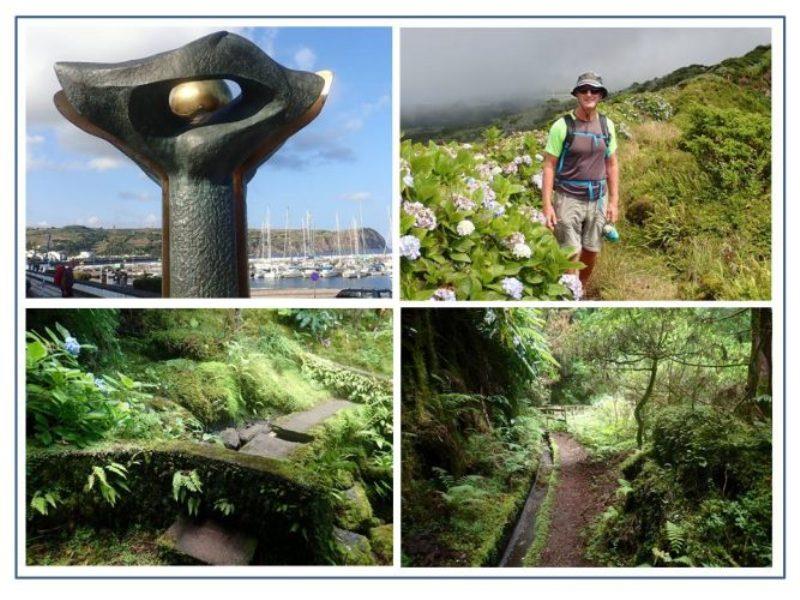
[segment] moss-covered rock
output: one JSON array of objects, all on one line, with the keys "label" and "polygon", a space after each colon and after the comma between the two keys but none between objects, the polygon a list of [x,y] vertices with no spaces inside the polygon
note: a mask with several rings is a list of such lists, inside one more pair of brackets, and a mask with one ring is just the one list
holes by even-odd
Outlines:
[{"label": "moss-covered rock", "polygon": [[281,414],[308,409],[329,395],[320,385],[316,385],[309,377],[304,377],[295,365],[273,360],[262,354],[251,354],[236,367],[243,400],[250,412]]},{"label": "moss-covered rock", "polygon": [[379,564],[386,565],[392,565],[393,557],[393,524],[386,524],[371,528],[369,531],[369,538],[373,552]]},{"label": "moss-covered rock", "polygon": [[334,527],[333,532],[333,540],[334,554],[337,560],[337,564],[352,566],[371,566],[375,564],[370,543],[367,537],[354,532]]},{"label": "moss-covered rock", "polygon": [[159,369],[163,376],[164,391],[168,398],[190,411],[198,420],[207,425],[236,421],[243,417],[244,411],[241,394],[235,374],[230,365],[216,361],[197,362],[186,359],[175,359],[160,364]]},{"label": "moss-covered rock", "polygon": [[[314,475],[291,463],[238,453],[219,446],[184,442],[159,441],[142,444],[112,444],[81,450],[57,448],[29,451],[27,457],[27,494],[28,504],[36,491],[57,491],[61,501],[45,515],[30,511],[28,534],[67,522],[124,530],[133,525],[165,529],[184,509],[173,500],[172,480],[176,471],[196,471],[202,483],[198,518],[214,518],[265,541],[259,548],[255,562],[261,564],[325,564],[331,562],[333,508],[324,489],[319,486]],[[131,492],[118,488],[120,496],[113,507],[98,494],[83,492],[93,466],[105,466],[112,462],[119,463],[127,469],[126,483]],[[227,517],[214,507],[221,499],[235,508]]]},{"label": "moss-covered rock", "polygon": [[336,516],[336,524],[345,529],[360,531],[364,530],[368,527],[373,516],[373,511],[365,490],[360,484],[356,483],[351,487],[339,493],[335,508]]},{"label": "moss-covered rock", "polygon": [[172,358],[186,358],[200,360],[218,359],[225,355],[225,344],[232,326],[232,312],[227,310],[207,310],[179,309],[177,310],[160,310],[142,311],[140,327],[145,349],[150,356],[157,359]]}]

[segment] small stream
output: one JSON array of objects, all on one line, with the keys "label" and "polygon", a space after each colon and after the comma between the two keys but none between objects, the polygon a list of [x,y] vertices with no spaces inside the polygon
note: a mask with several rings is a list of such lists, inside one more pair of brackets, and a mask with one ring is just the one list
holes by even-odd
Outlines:
[{"label": "small stream", "polygon": [[548,490],[549,476],[553,466],[552,447],[548,437],[540,462],[529,493],[509,540],[499,564],[500,567],[522,567],[524,558],[535,537],[536,516]]}]

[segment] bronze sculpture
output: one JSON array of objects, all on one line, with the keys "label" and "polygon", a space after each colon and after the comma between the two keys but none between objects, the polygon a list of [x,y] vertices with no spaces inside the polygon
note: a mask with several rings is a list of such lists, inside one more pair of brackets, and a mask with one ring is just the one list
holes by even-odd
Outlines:
[{"label": "bronze sculpture", "polygon": [[[62,115],[80,128],[113,144],[133,161],[162,188],[162,278],[163,297],[249,297],[249,282],[245,198],[246,186],[260,166],[274,154],[288,138],[314,119],[322,111],[333,75],[328,71],[316,73],[290,70],[275,62],[254,44],[239,35],[217,31],[177,49],[138,60],[112,64],[60,62],[54,66],[62,88],[53,99]],[[234,99],[225,80],[236,82],[242,93]]]}]

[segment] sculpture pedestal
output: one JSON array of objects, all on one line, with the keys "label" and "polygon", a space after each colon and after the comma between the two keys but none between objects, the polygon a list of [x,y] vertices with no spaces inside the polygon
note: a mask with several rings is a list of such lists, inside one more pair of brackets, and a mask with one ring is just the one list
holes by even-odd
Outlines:
[{"label": "sculpture pedestal", "polygon": [[239,290],[237,262],[237,244],[236,201],[232,177],[222,181],[215,181],[182,175],[169,176],[168,201],[169,205],[168,222],[169,264],[162,267],[169,270],[169,297],[233,297],[248,296],[249,290]]}]

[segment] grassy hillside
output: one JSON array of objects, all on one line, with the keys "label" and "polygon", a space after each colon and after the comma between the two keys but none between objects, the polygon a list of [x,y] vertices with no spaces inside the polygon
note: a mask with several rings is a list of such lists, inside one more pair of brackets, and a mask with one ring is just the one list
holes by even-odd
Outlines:
[{"label": "grassy hillside", "polygon": [[[770,297],[771,221],[771,47],[761,45],[745,55],[710,66],[692,65],[644,83],[637,83],[607,99],[601,108],[617,125],[621,174],[620,199],[622,214],[618,227],[623,243],[606,244],[588,295],[605,299],[766,299]],[[452,138],[427,145],[405,141],[401,167],[419,183],[403,188],[404,198],[432,208],[440,223],[447,225],[449,197],[467,194],[479,207],[489,190],[496,192],[511,185],[514,190],[490,227],[479,226],[484,248],[501,232],[520,231],[519,214],[537,220],[542,197],[534,181],[541,169],[540,163],[530,164],[530,156],[542,155],[548,126],[566,107],[553,102],[543,119],[524,113],[499,120],[474,143],[471,130],[455,132]],[[425,266],[426,252],[446,257],[452,254],[430,241],[435,232],[424,233],[422,260],[404,261],[404,294],[411,296],[431,288],[460,287],[457,279],[472,267],[456,267],[455,274]],[[483,223],[481,208],[453,217]],[[469,189],[466,184],[471,178],[479,182],[478,189]],[[555,260],[551,251],[542,251],[547,260]],[[429,187],[433,179],[439,187],[434,194]],[[441,155],[453,157],[455,168]]]}]

